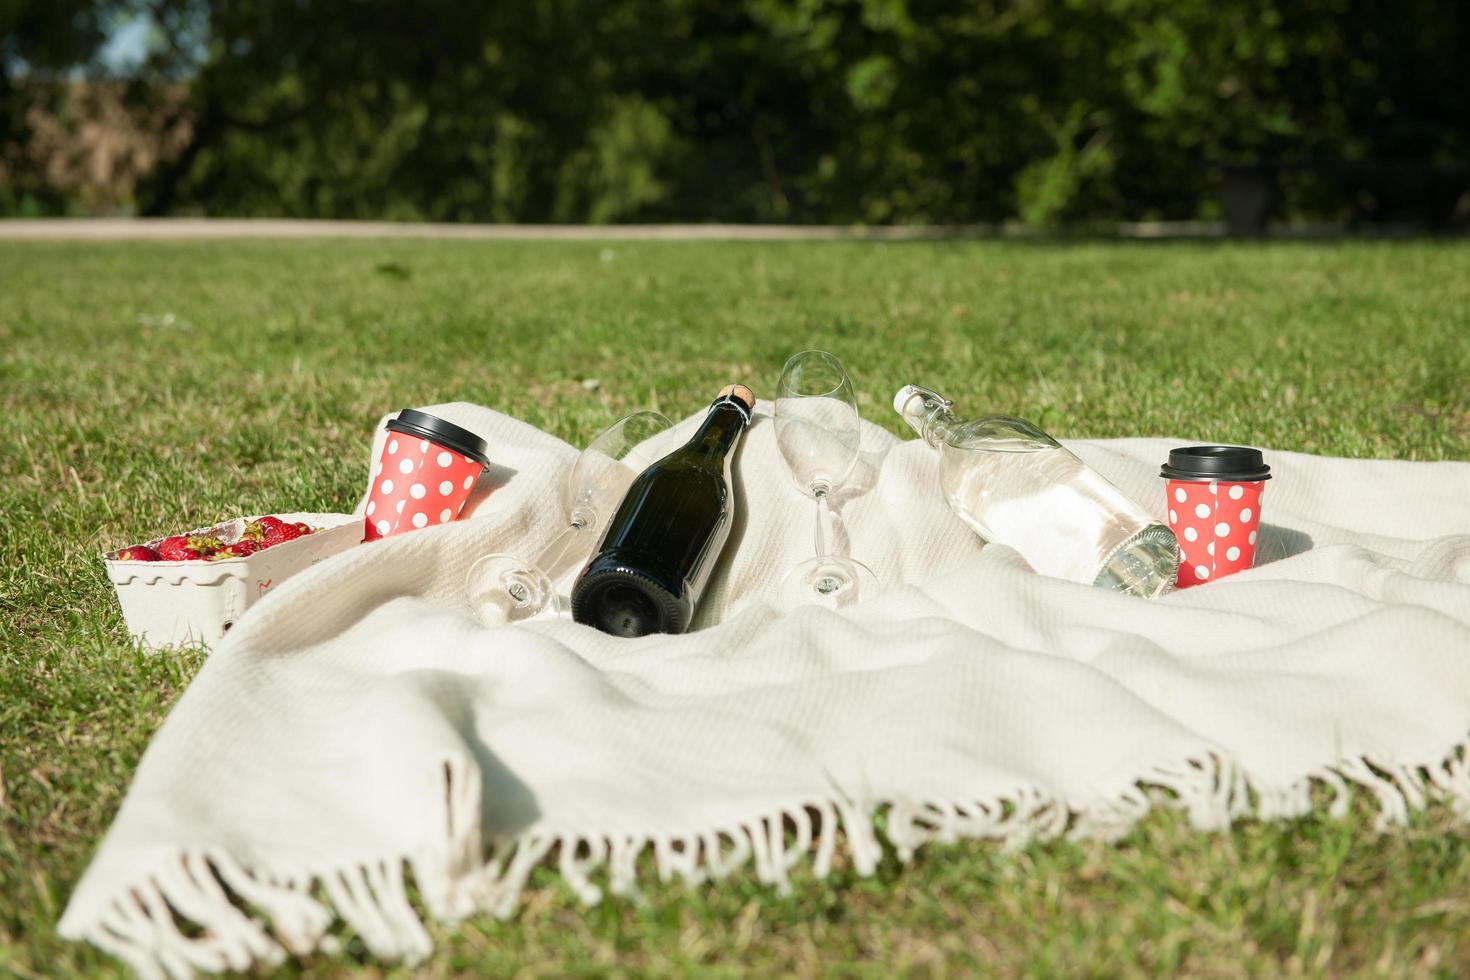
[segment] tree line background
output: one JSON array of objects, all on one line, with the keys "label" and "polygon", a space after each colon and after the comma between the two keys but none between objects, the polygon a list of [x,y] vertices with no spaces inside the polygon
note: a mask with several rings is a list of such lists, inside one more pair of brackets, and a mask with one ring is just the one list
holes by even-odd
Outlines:
[{"label": "tree line background", "polygon": [[[1470,158],[1470,5],[1460,0],[531,0],[519,2],[344,0],[0,0],[0,214],[139,213],[479,221],[1028,222],[1216,218],[1222,166],[1283,163],[1280,212],[1291,218],[1413,218],[1431,197],[1465,190],[1397,169],[1408,163],[1455,170]],[[98,57],[116,23],[145,15],[152,26],[145,58],[124,72],[104,72]]]}]

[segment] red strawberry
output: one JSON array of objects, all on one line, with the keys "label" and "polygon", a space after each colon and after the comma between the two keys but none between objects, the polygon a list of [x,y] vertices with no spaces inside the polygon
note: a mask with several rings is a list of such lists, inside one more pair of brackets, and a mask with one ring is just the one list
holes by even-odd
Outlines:
[{"label": "red strawberry", "polygon": [[243,536],[260,543],[263,549],[297,538],[303,533],[298,525],[286,523],[274,515],[262,517],[249,523]]},{"label": "red strawberry", "polygon": [[302,535],[308,535],[314,532],[315,529],[303,522],[298,522],[293,525]]},{"label": "red strawberry", "polygon": [[271,547],[300,537],[302,533],[296,526],[277,521],[276,525],[265,528],[263,543],[263,547]]},{"label": "red strawberry", "polygon": [[199,557],[197,553],[188,548],[186,537],[182,535],[176,535],[161,540],[155,548],[162,560],[188,560]]},{"label": "red strawberry", "polygon": [[162,560],[160,554],[152,548],[145,545],[124,547],[116,553],[115,560],[124,561],[157,561]]},{"label": "red strawberry", "polygon": [[222,546],[217,552],[210,556],[210,560],[224,560],[241,557],[246,557],[261,549],[257,542],[243,538],[234,544]]},{"label": "red strawberry", "polygon": [[200,560],[215,552],[220,546],[220,542],[212,537],[200,535],[175,535],[160,541],[156,549],[161,559],[171,561]]},{"label": "red strawberry", "polygon": [[267,531],[281,527],[285,523],[275,516],[265,516],[249,522],[243,533],[244,538],[258,542],[264,542]]}]

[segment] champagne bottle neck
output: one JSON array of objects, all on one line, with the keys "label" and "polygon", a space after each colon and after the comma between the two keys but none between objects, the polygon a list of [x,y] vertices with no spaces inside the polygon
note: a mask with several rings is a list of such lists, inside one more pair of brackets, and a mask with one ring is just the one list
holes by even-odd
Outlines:
[{"label": "champagne bottle neck", "polygon": [[749,423],[749,415],[743,404],[733,397],[725,396],[715,401],[711,406],[704,422],[688,443],[687,448],[692,449],[709,460],[722,460],[731,450]]}]

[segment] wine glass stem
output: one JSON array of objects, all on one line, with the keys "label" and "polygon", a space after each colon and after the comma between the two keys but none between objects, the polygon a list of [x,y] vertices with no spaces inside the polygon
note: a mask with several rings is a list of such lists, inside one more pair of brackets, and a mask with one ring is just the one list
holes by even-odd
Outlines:
[{"label": "wine glass stem", "polygon": [[832,554],[835,533],[833,516],[828,498],[828,491],[824,488],[819,488],[815,493],[818,509],[815,541],[816,545],[817,557],[824,558]]},{"label": "wine glass stem", "polygon": [[587,524],[574,522],[568,524],[555,538],[551,540],[535,559],[534,566],[548,576],[552,575],[562,560],[568,555],[583,532],[590,529]]}]

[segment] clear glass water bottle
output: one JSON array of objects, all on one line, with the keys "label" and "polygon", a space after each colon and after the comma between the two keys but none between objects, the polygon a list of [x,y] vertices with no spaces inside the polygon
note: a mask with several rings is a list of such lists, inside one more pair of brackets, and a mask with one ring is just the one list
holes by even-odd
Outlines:
[{"label": "clear glass water bottle", "polygon": [[965,421],[952,412],[953,403],[930,389],[911,384],[897,391],[893,407],[940,455],[941,492],[957,514],[986,540],[1015,548],[1038,573],[1150,598],[1161,595],[1174,585],[1179,561],[1177,541],[1172,532],[1050,436],[1025,420],[1000,415]]}]

